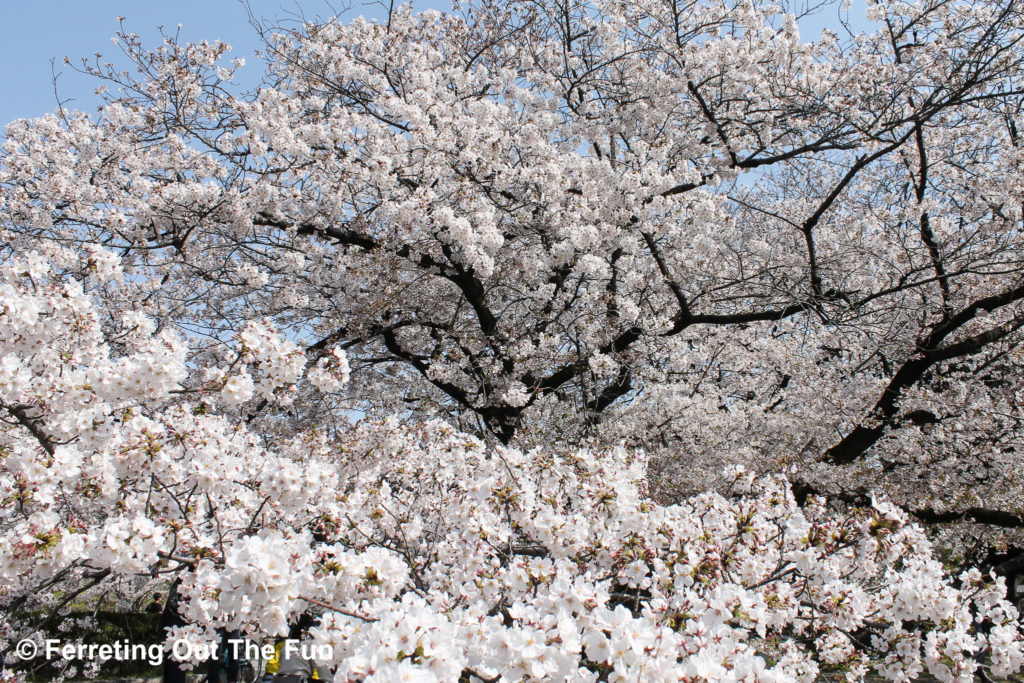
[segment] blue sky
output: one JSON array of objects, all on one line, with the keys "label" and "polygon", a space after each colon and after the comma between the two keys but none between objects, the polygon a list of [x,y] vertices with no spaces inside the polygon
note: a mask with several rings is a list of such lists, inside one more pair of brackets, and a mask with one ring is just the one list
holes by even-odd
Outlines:
[{"label": "blue sky", "polygon": [[[179,22],[183,26],[181,34],[186,40],[219,39],[233,45],[232,56],[246,57],[251,80],[240,74],[240,82],[256,82],[262,69],[251,56],[259,46],[259,39],[249,23],[246,9],[239,0],[81,0],[0,0],[0,64],[6,65],[0,71],[0,130],[11,120],[42,115],[57,108],[51,70],[58,72],[57,91],[69,108],[94,112],[97,100],[93,93],[97,83],[65,65],[62,61],[66,55],[77,65],[81,56],[92,57],[97,51],[116,64],[121,55],[110,39],[118,29],[117,16],[126,16],[126,27],[142,36],[148,45],[157,45],[160,40],[158,26],[175,33]],[[300,10],[308,17],[332,15],[343,7],[345,0],[300,0],[248,0],[255,17],[288,19]],[[815,37],[822,24],[831,23],[835,10],[827,10],[803,24],[805,38]],[[351,15],[381,16],[381,4],[351,0]],[[416,0],[415,7],[446,9],[451,6],[449,0]],[[862,15],[863,0],[855,3]]]},{"label": "blue sky", "polygon": [[[38,116],[56,109],[51,66],[59,73],[57,88],[62,100],[71,99],[67,107],[89,112],[95,111],[97,100],[92,93],[97,83],[67,67],[62,60],[68,55],[77,66],[79,57],[90,57],[98,51],[117,65],[120,52],[110,41],[118,29],[117,16],[126,16],[126,27],[142,36],[147,44],[156,45],[160,42],[159,25],[173,34],[182,23],[182,36],[189,41],[221,39],[233,46],[232,55],[247,58],[247,71],[260,71],[251,54],[259,47],[259,39],[249,23],[245,7],[237,0],[73,0],[0,0],[0,82],[0,129],[13,119]],[[254,15],[272,19],[294,17],[300,6],[307,17],[333,15],[332,5],[339,10],[345,6],[343,1],[330,3],[322,0],[248,0]],[[382,6],[353,0],[351,15],[380,16]],[[416,0],[416,8],[449,8],[448,0]]]}]

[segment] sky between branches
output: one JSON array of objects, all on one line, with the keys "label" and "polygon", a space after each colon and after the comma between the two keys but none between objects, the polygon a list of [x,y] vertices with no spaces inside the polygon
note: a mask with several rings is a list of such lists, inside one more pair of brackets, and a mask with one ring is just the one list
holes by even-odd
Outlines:
[{"label": "sky between branches", "polygon": [[[97,84],[63,63],[65,55],[77,66],[81,57],[92,58],[99,51],[105,60],[123,64],[120,53],[110,40],[118,28],[118,16],[124,16],[126,29],[139,33],[150,46],[160,41],[159,26],[172,35],[182,24],[181,35],[187,40],[221,40],[233,46],[232,56],[245,58],[249,67],[239,74],[239,82],[244,85],[256,83],[262,70],[252,56],[261,44],[249,21],[246,3],[256,19],[296,20],[300,11],[308,17],[329,16],[344,9],[345,3],[322,0],[240,0],[177,0],[174,4],[139,0],[44,0],[22,3],[7,0],[3,4],[0,25],[0,65],[0,127],[17,118],[33,118],[55,110],[59,97],[66,108],[94,112],[98,101],[93,92]],[[836,8],[828,8],[800,23],[804,38],[815,38],[823,26],[835,26]],[[351,2],[350,16],[380,17],[385,12],[381,3]],[[864,0],[856,0],[849,14],[856,27],[864,29]],[[450,9],[449,0],[419,0],[413,4],[419,9]],[[54,73],[57,77],[56,93],[53,81]]]}]

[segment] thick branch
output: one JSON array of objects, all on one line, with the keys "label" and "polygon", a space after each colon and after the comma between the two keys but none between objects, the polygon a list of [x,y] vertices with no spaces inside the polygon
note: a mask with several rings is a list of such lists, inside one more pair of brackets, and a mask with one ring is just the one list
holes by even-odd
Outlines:
[{"label": "thick branch", "polygon": [[25,405],[8,405],[4,404],[3,406],[7,411],[11,415],[24,427],[28,430],[48,455],[52,456],[54,454],[55,444],[42,428],[40,418],[30,416],[27,411],[29,406]]},{"label": "thick branch", "polygon": [[[957,511],[952,510],[940,512],[930,508],[898,505],[903,511],[925,523],[971,522],[1007,528],[1024,528],[1024,516],[1018,513],[979,507],[973,507]],[[872,495],[863,490],[831,493],[824,493],[811,484],[804,482],[792,484],[793,495],[802,506],[810,495],[820,496],[858,507],[870,507],[872,503]]]},{"label": "thick branch", "polygon": [[[941,258],[941,255],[930,224],[930,217],[928,211],[922,211],[919,223],[922,240],[926,246],[942,293],[944,311],[949,315],[950,289],[947,274]],[[922,125],[915,125],[915,137],[919,158],[919,170],[915,192],[916,198],[919,205],[924,201],[927,188],[928,168],[928,159]]]},{"label": "thick branch", "polygon": [[860,457],[879,440],[899,410],[899,399],[903,391],[916,384],[934,364],[958,357],[976,354],[988,345],[1006,337],[1024,325],[1024,314],[1020,314],[1008,322],[948,345],[940,345],[950,334],[970,321],[982,310],[990,311],[1005,305],[1024,299],[1024,285],[996,295],[979,300],[959,313],[944,320],[919,344],[919,352],[899,367],[865,420],[875,423],[871,426],[859,425],[838,443],[829,449],[821,459],[837,464],[848,464]]}]

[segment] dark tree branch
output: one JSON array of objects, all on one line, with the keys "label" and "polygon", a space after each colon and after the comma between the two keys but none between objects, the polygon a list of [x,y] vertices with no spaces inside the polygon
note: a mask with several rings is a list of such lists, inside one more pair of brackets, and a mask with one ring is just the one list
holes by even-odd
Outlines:
[{"label": "dark tree branch", "polygon": [[41,426],[41,417],[33,417],[28,414],[28,405],[14,405],[0,404],[6,409],[9,414],[15,418],[17,422],[28,430],[48,455],[53,456],[56,445],[50,437]]},{"label": "dark tree branch", "polygon": [[838,464],[849,464],[867,452],[882,436],[899,409],[899,399],[903,391],[918,383],[930,368],[937,363],[958,357],[976,354],[989,345],[1004,338],[1024,325],[1024,314],[1020,314],[1008,322],[948,345],[941,344],[949,335],[975,318],[980,310],[990,311],[1024,299],[1024,286],[1019,286],[999,294],[983,298],[939,323],[927,337],[919,342],[918,352],[899,367],[865,420],[873,424],[860,424],[825,453],[822,460]]}]

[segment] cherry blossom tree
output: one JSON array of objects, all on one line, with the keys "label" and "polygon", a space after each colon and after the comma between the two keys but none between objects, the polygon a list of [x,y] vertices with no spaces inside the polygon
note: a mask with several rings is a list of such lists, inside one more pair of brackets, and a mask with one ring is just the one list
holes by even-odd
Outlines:
[{"label": "cherry blossom tree", "polygon": [[948,681],[1017,671],[1024,662],[1017,610],[1005,599],[1005,579],[986,573],[999,552],[1004,573],[1024,563],[1020,439],[1024,302],[1020,126],[1024,14],[1013,0],[869,3],[870,32],[856,33],[843,21],[808,42],[789,6],[755,2],[483,2],[442,13],[395,8],[383,22],[336,18],[263,28],[268,68],[259,88],[246,94],[231,83],[241,65],[222,44],[166,42],[153,50],[125,31],[118,42],[135,70],[84,62],[105,97],[97,116],[67,112],[9,125],[0,156],[3,306],[0,310],[0,557],[0,638],[41,637],[78,597],[111,590],[129,596],[178,577],[189,624],[167,636],[214,640],[217,627],[275,636],[312,606],[341,680],[522,680],[813,680],[822,669],[909,679],[926,670]]},{"label": "cherry blossom tree", "polygon": [[[332,436],[311,429],[271,438],[200,404],[178,398],[188,371],[186,339],[132,310],[115,318],[83,289],[129,286],[116,256],[95,252],[83,258],[66,250],[14,259],[3,268],[4,407],[17,424],[5,429],[2,488],[6,505],[0,559],[4,580],[4,639],[42,637],[34,613],[53,621],[75,598],[102,590],[127,592],[177,576],[188,625],[171,629],[166,638],[215,643],[219,626],[253,636],[285,634],[289,622],[313,605],[323,611],[314,636],[333,653],[332,664],[341,680],[500,680],[688,679],[813,680],[822,669],[840,669],[857,679],[872,668],[896,680],[927,670],[947,680],[970,680],[979,666],[997,676],[1024,667],[1024,643],[1014,607],[1004,600],[1005,582],[972,569],[953,580],[942,569],[924,532],[889,502],[837,514],[813,497],[799,507],[785,480],[732,470],[730,489],[660,506],[648,493],[645,458],[619,448],[565,452],[489,446],[438,421],[404,427],[397,418],[365,422]],[[215,376],[208,390],[230,404],[264,394],[275,400],[299,379],[297,346],[254,324],[235,337],[232,379]],[[309,370],[306,379],[327,392],[338,388],[342,355]]]}]

